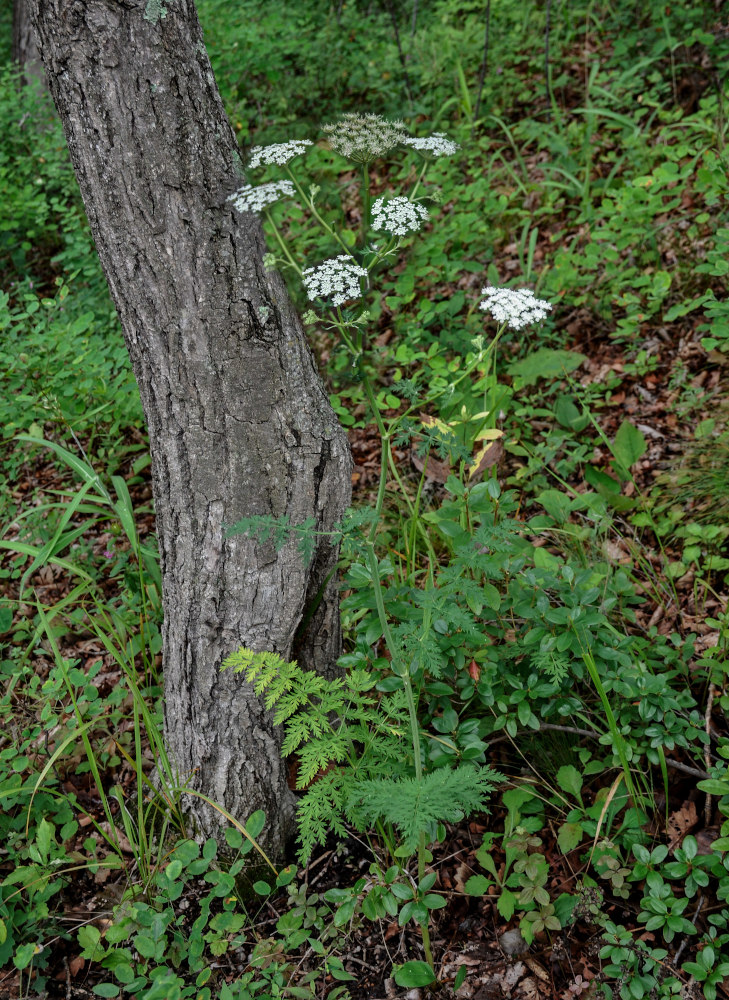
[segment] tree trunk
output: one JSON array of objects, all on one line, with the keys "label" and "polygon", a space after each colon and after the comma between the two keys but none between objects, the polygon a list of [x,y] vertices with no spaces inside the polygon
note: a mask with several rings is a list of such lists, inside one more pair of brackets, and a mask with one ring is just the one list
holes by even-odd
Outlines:
[{"label": "tree trunk", "polygon": [[[225,538],[225,529],[247,514],[287,516],[294,525],[312,516],[324,532],[339,520],[349,503],[351,460],[346,438],[330,406],[281,276],[263,269],[263,234],[257,217],[236,215],[226,198],[242,183],[239,149],[220,100],[191,0],[69,0],[32,0],[37,35],[51,90],[64,128],[100,258],[120,317],[148,424],[164,601],[165,735],[180,776],[241,819],[260,807],[267,813],[264,841],[279,852],[292,828],[293,800],[279,755],[280,739],[258,700],[233,672],[218,673],[222,658],[240,645],[289,655],[303,615],[324,586],[324,598],[296,646],[300,661],[331,670],[340,642],[336,588],[329,578],[338,553],[323,539],[307,569],[292,539],[278,554],[271,544],[258,545],[242,535]],[[221,825],[218,815],[190,796],[190,810],[202,835]]]},{"label": "tree trunk", "polygon": [[29,0],[14,0],[13,5],[12,36],[12,58],[23,70],[23,80],[26,84],[31,79],[37,80],[40,86],[45,88],[45,76],[42,63],[35,40],[35,33],[32,27],[30,16]]}]

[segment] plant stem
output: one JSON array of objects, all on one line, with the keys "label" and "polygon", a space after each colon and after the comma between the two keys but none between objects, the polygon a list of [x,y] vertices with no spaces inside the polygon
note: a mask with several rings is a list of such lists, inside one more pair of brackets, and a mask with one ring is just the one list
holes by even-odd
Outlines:
[{"label": "plant stem", "polygon": [[288,263],[294,268],[297,273],[301,276],[302,270],[293,257],[286,243],[283,239],[269,212],[266,210],[266,217],[270,224],[279,245]]},{"label": "plant stem", "polygon": [[336,231],[325,221],[316,208],[312,197],[307,196],[290,167],[287,165],[287,172],[297,192],[304,203],[309,209],[316,220],[329,236],[336,241],[348,257],[353,257],[352,251],[344,242]]},{"label": "plant stem", "polygon": [[420,173],[411,192],[409,192],[408,197],[411,201],[414,199],[418,189],[423,179],[428,166],[429,161],[425,159],[421,168]]},{"label": "plant stem", "polygon": [[[377,610],[385,641],[390,653],[393,672],[402,679],[408,710],[416,782],[421,782],[423,772],[417,709],[409,666],[403,663],[390,628],[385,608],[383,591],[379,575],[379,566],[374,546],[377,524],[383,507],[388,466],[391,462],[390,439],[378,409],[370,380],[366,374],[363,379],[363,386],[381,437],[382,446],[380,480],[376,505],[377,519],[373,521],[367,542],[367,557],[374,591]],[[421,831],[418,846],[418,882],[424,878],[426,848],[425,831]],[[424,949],[427,962],[433,969],[433,959],[427,920],[420,923]],[[424,615],[424,633],[430,628],[430,614],[427,608]]]},{"label": "plant stem", "polygon": [[371,206],[369,168],[369,164],[365,161],[362,165],[362,216],[361,233],[362,241],[364,242],[369,225]]}]

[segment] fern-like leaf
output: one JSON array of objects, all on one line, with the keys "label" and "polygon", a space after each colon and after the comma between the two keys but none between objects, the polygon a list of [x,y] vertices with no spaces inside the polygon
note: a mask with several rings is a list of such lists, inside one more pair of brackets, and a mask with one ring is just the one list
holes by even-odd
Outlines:
[{"label": "fern-like leaf", "polygon": [[432,841],[435,825],[439,822],[455,822],[474,811],[485,811],[488,797],[502,777],[488,768],[478,769],[469,765],[462,765],[453,770],[442,768],[420,778],[408,778],[393,782],[389,777],[355,782],[346,804],[348,817],[361,830],[379,821],[392,823],[401,832],[404,849],[412,852],[416,849],[422,832]]},{"label": "fern-like leaf", "polygon": [[308,860],[315,844],[323,845],[331,832],[346,839],[347,831],[343,821],[344,813],[344,805],[348,792],[348,788],[345,774],[340,771],[332,771],[321,776],[309,789],[299,805],[297,813],[300,848],[298,856],[303,865]]}]

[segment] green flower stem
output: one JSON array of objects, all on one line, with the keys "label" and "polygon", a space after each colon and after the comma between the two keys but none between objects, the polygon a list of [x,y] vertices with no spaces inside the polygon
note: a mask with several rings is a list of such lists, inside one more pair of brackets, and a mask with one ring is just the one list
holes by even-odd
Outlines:
[{"label": "green flower stem", "polygon": [[429,161],[425,159],[421,168],[420,173],[412,190],[408,195],[409,200],[413,200],[422,181],[423,181],[425,173],[427,169]]},{"label": "green flower stem", "polygon": [[286,243],[283,239],[269,211],[265,210],[266,217],[276,237],[278,243],[288,263],[294,268],[297,273],[301,276],[302,272],[301,268],[294,259]]},{"label": "green flower stem", "polygon": [[[455,388],[478,368],[488,356],[490,351],[496,342],[496,337],[486,349],[479,350],[473,359],[468,363],[466,367],[455,380],[451,381],[442,389],[427,397],[426,402],[430,403],[435,401],[445,394],[446,392],[451,393]],[[393,431],[395,430],[400,420],[423,408],[423,401],[418,401],[411,406],[402,414],[398,415],[396,421],[393,425]]]},{"label": "green flower stem", "polygon": [[587,668],[588,672],[602,702],[613,744],[620,761],[627,790],[635,806],[648,812],[648,807],[635,785],[628,760],[625,741],[617,723],[591,651],[582,648],[582,658]]},{"label": "green flower stem", "polygon": [[369,535],[368,542],[373,543],[384,503],[385,490],[387,473],[390,463],[390,435],[386,429],[377,405],[370,378],[365,374],[362,380],[362,384],[380,436],[382,449],[381,456],[381,465],[380,480],[375,510],[377,517],[373,522]]},{"label": "green flower stem", "polygon": [[398,237],[392,237],[386,245],[384,250],[380,251],[377,251],[371,262],[366,267],[368,272],[388,257],[398,244]]},{"label": "green flower stem", "polygon": [[[370,380],[366,374],[363,379],[363,386],[381,437],[382,446],[380,480],[376,505],[377,518],[373,522],[367,542],[367,558],[375,596],[376,605],[386,644],[390,652],[393,671],[402,679],[408,710],[416,780],[421,782],[423,773],[420,740],[420,731],[412,682],[409,667],[402,663],[389,623],[384,603],[384,596],[379,574],[379,566],[374,544],[377,526],[384,502],[387,473],[391,462],[390,438],[378,409]],[[425,855],[426,851],[425,832],[420,835],[418,847],[418,880],[422,881],[425,874]],[[426,960],[433,969],[433,959],[427,920],[420,924]],[[424,630],[429,629],[429,613],[427,609],[424,618]]]},{"label": "green flower stem", "polygon": [[498,330],[495,336],[484,353],[484,360],[489,360],[489,365],[485,369],[484,375],[492,374],[492,389],[486,387],[484,391],[484,410],[489,413],[492,419],[486,418],[487,425],[492,429],[495,425],[495,417],[492,412],[495,408],[495,402],[497,386],[496,377],[496,347],[508,324],[504,323]]},{"label": "green flower stem", "polygon": [[362,184],[362,240],[364,242],[369,225],[371,205],[370,192],[369,163],[363,161],[362,168],[362,173],[363,177]]},{"label": "green flower stem", "polygon": [[290,167],[287,166],[287,172],[300,198],[309,209],[316,220],[329,236],[335,240],[344,251],[348,257],[353,258],[352,251],[344,242],[336,231],[325,221],[316,208],[313,198],[307,196]]},{"label": "green flower stem", "polygon": [[[386,644],[390,652],[392,667],[395,674],[402,679],[408,710],[416,780],[422,780],[422,762],[420,742],[420,732],[412,683],[409,668],[402,663],[390,628],[384,604],[384,597],[379,575],[379,566],[373,541],[367,540],[367,558],[374,589],[377,610]],[[424,876],[425,858],[425,835],[423,831],[418,848],[418,862],[419,880]],[[383,473],[380,479],[384,479]]]},{"label": "green flower stem", "polygon": [[347,325],[344,320],[341,313],[341,308],[337,307],[337,318],[335,325],[342,340],[350,352],[354,362],[362,353],[361,336],[361,332],[355,329],[355,335],[359,334],[356,346],[346,332]]},{"label": "green flower stem", "polygon": [[[418,510],[424,479],[424,474],[420,481],[415,504],[410,498],[400,475],[390,448],[389,457],[390,469],[398,485],[401,494],[408,508],[412,524],[410,543],[410,551],[414,552],[415,540],[415,533],[419,531],[425,543],[432,573],[432,566],[437,563],[437,558],[428,534],[421,522],[418,514]],[[414,572],[414,557],[412,563],[412,570],[408,573]]]},{"label": "green flower stem", "polygon": [[[420,924],[423,940],[423,944],[426,960],[429,966],[434,970],[434,964],[427,921]],[[424,833],[421,836],[421,842],[424,852]],[[418,876],[421,880],[424,875],[424,870],[422,875]]]}]

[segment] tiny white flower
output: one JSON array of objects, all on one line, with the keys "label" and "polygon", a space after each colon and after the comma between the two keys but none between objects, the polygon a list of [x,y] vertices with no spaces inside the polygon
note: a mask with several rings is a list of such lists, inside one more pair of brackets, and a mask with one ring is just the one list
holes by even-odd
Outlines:
[{"label": "tiny white flower", "polygon": [[376,230],[382,229],[396,236],[404,236],[411,232],[417,232],[429,217],[427,209],[419,203],[409,201],[406,197],[399,196],[388,200],[381,198],[376,199],[372,206],[372,228]]},{"label": "tiny white flower", "polygon": [[339,306],[350,300],[361,297],[360,279],[367,276],[367,271],[345,254],[324,261],[319,265],[304,270],[302,277],[308,298],[312,300],[319,298],[331,300],[332,305]]},{"label": "tiny white flower", "polygon": [[277,201],[282,197],[290,197],[295,194],[292,182],[285,180],[254,186],[248,184],[244,185],[237,191],[230,195],[227,200],[232,202],[235,209],[241,212],[259,212]]},{"label": "tiny white flower", "polygon": [[392,122],[374,114],[361,115],[354,113],[348,113],[338,122],[322,126],[332,148],[343,156],[358,162],[367,163],[384,154],[407,138],[406,128],[403,122],[398,121]]},{"label": "tiny white flower", "polygon": [[307,147],[313,144],[311,140],[292,140],[285,143],[278,143],[265,146],[255,146],[250,151],[249,167],[254,168],[261,166],[273,164],[283,166],[295,157],[305,153]]},{"label": "tiny white flower", "polygon": [[531,290],[523,289],[497,288],[489,286],[482,289],[482,295],[487,297],[480,302],[480,309],[490,313],[498,323],[506,323],[511,329],[519,330],[531,324],[543,320],[552,308],[552,304],[545,300],[537,299]]},{"label": "tiny white flower", "polygon": [[435,157],[454,154],[461,148],[458,144],[447,138],[446,133],[434,133],[432,136],[420,138],[410,137],[403,139],[403,143],[423,153],[428,153]]}]

